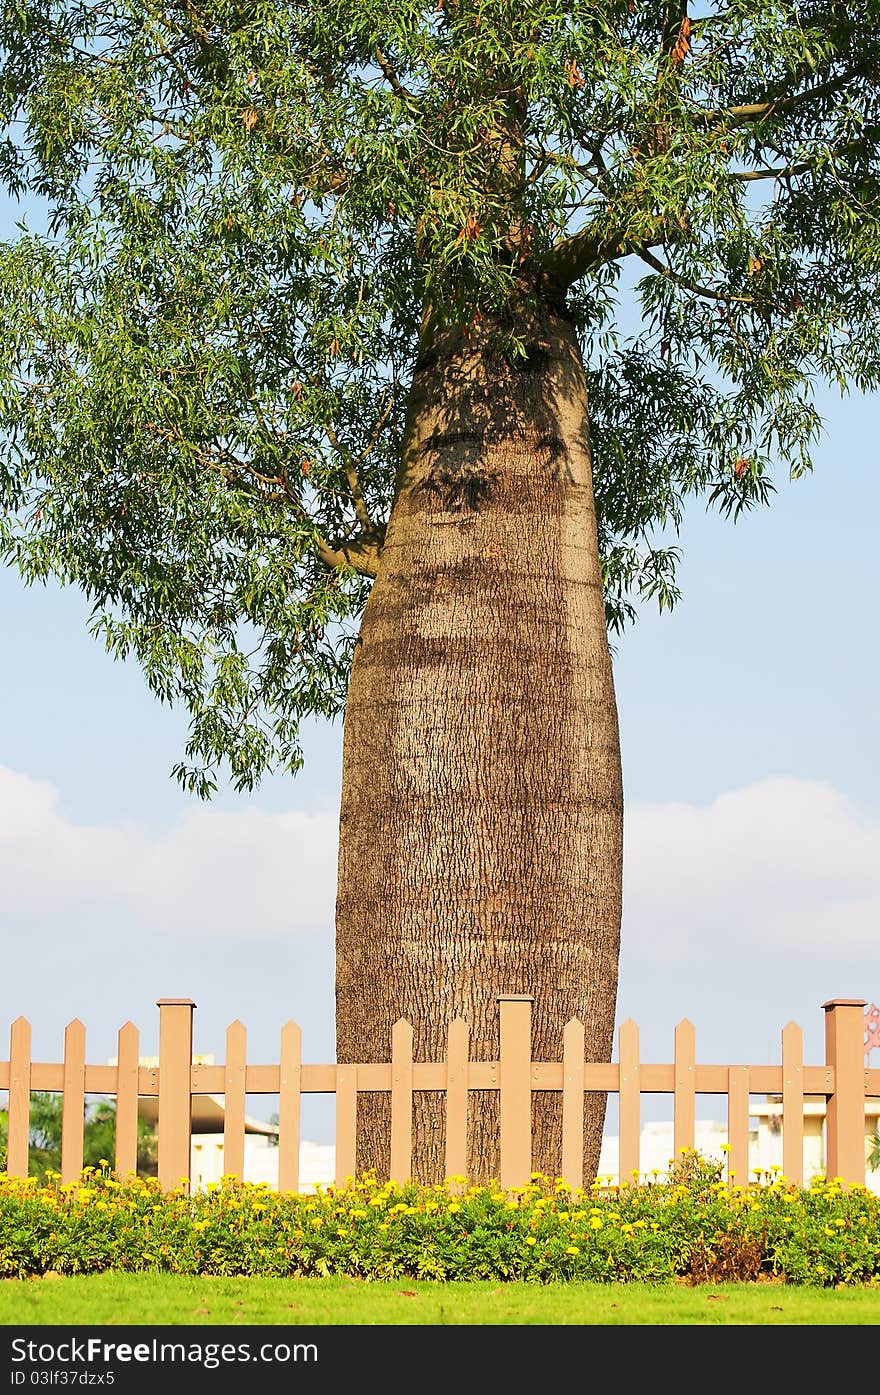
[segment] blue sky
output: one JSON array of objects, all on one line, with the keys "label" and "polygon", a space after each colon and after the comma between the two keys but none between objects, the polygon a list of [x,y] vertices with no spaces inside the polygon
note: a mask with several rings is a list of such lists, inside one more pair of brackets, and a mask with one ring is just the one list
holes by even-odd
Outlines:
[{"label": "blue sky", "polygon": [[[777,1062],[781,1029],[792,1019],[804,1027],[807,1063],[822,1062],[823,1001],[836,996],[880,1000],[880,787],[877,521],[880,516],[880,398],[819,395],[826,426],[813,474],[793,484],[781,477],[771,508],[732,524],[692,506],[681,532],[683,601],[670,616],[646,607],[638,624],[616,641],[615,669],[623,751],[627,835],[619,1018],[638,1022],[644,1060],[671,1061],[674,1025],[685,1016],[695,1023],[699,1062]],[[21,1013],[33,1022],[35,1058],[60,1061],[65,1023],[77,1016],[87,1025],[87,1059],[99,1063],[115,1052],[117,1029],[130,1019],[142,1030],[142,1052],[157,1050],[158,997],[195,998],[195,1048],[223,1060],[225,1027],[238,1018],[246,1025],[251,1061],[276,1062],[281,1026],[292,1018],[302,1025],[306,1061],[333,1060],[333,897],[341,744],[338,724],[309,729],[306,767],[297,778],[270,779],[251,797],[223,792],[208,806],[181,791],[169,773],[184,744],[185,716],[156,704],[135,666],[112,661],[87,634],[83,598],[55,587],[25,590],[14,573],[0,571],[4,674],[0,690],[0,912],[4,949],[0,994],[0,1056],[6,1056],[9,1024]],[[310,1135],[329,1142],[331,1114],[317,1103],[304,1116]],[[645,1117],[671,1117],[669,1100],[645,1106]],[[723,1105],[703,1101],[702,1115],[723,1118]]]}]

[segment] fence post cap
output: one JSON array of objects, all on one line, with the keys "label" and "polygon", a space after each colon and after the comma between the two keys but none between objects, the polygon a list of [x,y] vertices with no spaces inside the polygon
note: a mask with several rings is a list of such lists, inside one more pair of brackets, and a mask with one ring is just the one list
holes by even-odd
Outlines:
[{"label": "fence post cap", "polygon": [[534,996],[527,994],[505,993],[501,993],[496,996],[496,1001],[501,1002],[534,1002]]},{"label": "fence post cap", "polygon": [[824,1011],[838,1007],[846,1006],[863,1007],[867,1006],[867,1000],[861,999],[838,998],[827,1001],[821,1005]]},{"label": "fence post cap", "polygon": [[194,1008],[196,1004],[194,1000],[190,998],[177,998],[171,997],[169,998],[161,998],[155,1001],[157,1006],[184,1005],[190,1006]]}]

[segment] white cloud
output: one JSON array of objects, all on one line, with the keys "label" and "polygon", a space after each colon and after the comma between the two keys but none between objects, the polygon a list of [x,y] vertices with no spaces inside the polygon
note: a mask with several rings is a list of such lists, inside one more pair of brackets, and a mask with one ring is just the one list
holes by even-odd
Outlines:
[{"label": "white cloud", "polygon": [[194,808],[157,835],[136,824],[77,824],[64,813],[55,787],[0,765],[0,915],[53,914],[75,911],[113,912],[123,924],[186,937],[332,934],[336,879],[337,815],[290,812],[272,815],[252,808],[231,812],[208,806]]},{"label": "white cloud", "polygon": [[[806,780],[775,777],[723,795],[707,806],[678,803],[633,805],[626,814],[624,942],[627,951],[655,961],[740,959],[750,953],[843,958],[876,953],[880,923],[880,827],[831,786]],[[65,813],[55,787],[0,765],[0,916],[62,915],[85,911],[104,922],[187,938],[333,935],[338,817],[336,811],[268,813],[250,807],[233,811],[200,804],[158,834],[132,823],[79,825]]]},{"label": "white cloud", "polygon": [[680,803],[634,805],[626,816],[625,884],[625,931],[627,947],[660,960],[697,956],[713,958],[718,965],[753,952],[841,958],[876,953],[880,928],[880,826],[829,785],[804,779],[772,778],[722,795],[706,807]]}]

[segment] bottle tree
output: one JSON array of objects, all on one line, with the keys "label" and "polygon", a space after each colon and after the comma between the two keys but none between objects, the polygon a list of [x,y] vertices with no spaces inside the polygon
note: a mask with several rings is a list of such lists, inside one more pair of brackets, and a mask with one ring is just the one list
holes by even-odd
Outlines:
[{"label": "bottle tree", "polygon": [[[676,530],[688,501],[700,497],[732,517],[770,498],[774,471],[804,472],[821,422],[810,393],[817,380],[864,390],[880,381],[877,316],[880,6],[873,0],[733,0],[689,10],[680,0],[292,0],[4,0],[0,5],[0,174],[11,197],[33,197],[37,221],[0,250],[3,553],[29,583],[51,575],[80,587],[93,605],[92,628],[115,655],[136,655],[155,694],[189,709],[190,738],[175,773],[187,788],[208,797],[222,771],[243,791],[269,769],[298,770],[302,718],[345,713],[337,911],[337,1060],[387,1060],[393,1022],[412,1022],[417,1060],[443,1060],[449,1019],[467,1019],[475,1058],[498,1057],[497,994],[533,995],[535,1060],[561,1060],[562,1026],[574,1015],[585,1024],[587,1060],[611,1059],[621,906],[622,784],[610,642],[645,597],[675,601]],[[443,1176],[442,1096],[417,1095],[415,1171],[426,1180]],[[469,1172],[477,1179],[498,1175],[493,1096],[472,1110]],[[364,1097],[359,1165],[387,1169],[386,1100]],[[559,1171],[558,1097],[535,1095],[535,1167]],[[585,1096],[585,1176],[596,1171],[606,1100]]]}]

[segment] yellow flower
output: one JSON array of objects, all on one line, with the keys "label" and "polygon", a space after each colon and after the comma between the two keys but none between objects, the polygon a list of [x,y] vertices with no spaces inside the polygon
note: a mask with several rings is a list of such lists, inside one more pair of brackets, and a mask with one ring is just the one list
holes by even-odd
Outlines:
[{"label": "yellow flower", "polygon": [[454,1214],[458,1213],[461,1209],[460,1204],[456,1203],[452,1203],[448,1208],[448,1214]]},{"label": "yellow flower", "polygon": [[533,1246],[537,1243],[535,1236],[526,1236],[524,1242],[527,1246]]},{"label": "yellow flower", "polygon": [[570,1246],[566,1248],[565,1254],[576,1255],[579,1253],[579,1248],[575,1246]]},{"label": "yellow flower", "polygon": [[591,1229],[598,1230],[603,1227],[603,1222],[601,1216],[595,1215],[591,1217],[590,1223]]}]

